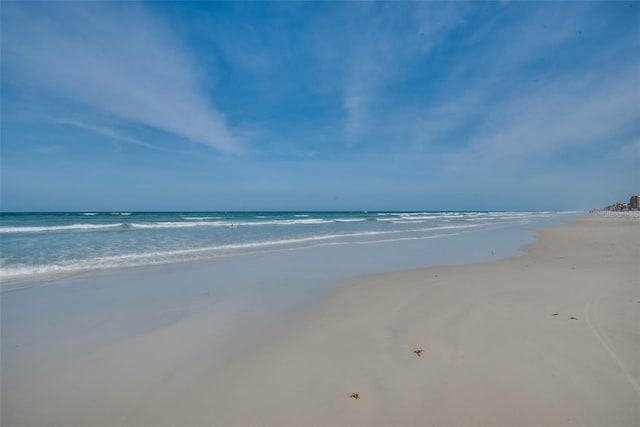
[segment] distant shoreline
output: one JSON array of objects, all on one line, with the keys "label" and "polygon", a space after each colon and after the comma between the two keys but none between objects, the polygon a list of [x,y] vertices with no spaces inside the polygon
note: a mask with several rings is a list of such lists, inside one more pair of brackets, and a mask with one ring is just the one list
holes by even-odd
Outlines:
[{"label": "distant shoreline", "polygon": [[606,217],[625,217],[640,218],[640,210],[615,211],[605,210],[598,210],[590,212],[591,214]]}]

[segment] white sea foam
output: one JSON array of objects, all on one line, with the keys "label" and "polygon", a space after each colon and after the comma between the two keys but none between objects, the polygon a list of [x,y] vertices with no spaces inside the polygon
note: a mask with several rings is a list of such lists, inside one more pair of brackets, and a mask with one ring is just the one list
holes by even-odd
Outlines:
[{"label": "white sea foam", "polygon": [[167,222],[145,223],[132,223],[131,228],[180,228],[200,226],[207,227],[227,227],[232,225],[237,226],[248,226],[253,227],[275,225],[281,226],[290,225],[328,224],[334,221],[321,219],[300,219],[294,220],[290,220],[251,221],[240,221],[236,222],[230,221],[201,221],[179,222]]},{"label": "white sea foam", "polygon": [[[29,265],[19,264],[8,267],[4,266],[0,267],[0,277],[4,280],[13,280],[38,276],[66,274],[102,269],[129,267],[195,260],[219,256],[244,254],[274,249],[291,248],[306,248],[320,245],[333,244],[370,244],[394,241],[423,239],[436,237],[427,233],[435,231],[472,229],[481,226],[474,224],[465,225],[421,228],[401,231],[368,231],[352,233],[317,235],[308,237],[205,246],[193,248],[183,248],[161,251],[153,251],[126,253],[104,256],[83,260],[74,260],[45,265]],[[385,237],[371,240],[370,237]],[[415,233],[422,233],[422,235],[410,235]]]},{"label": "white sea foam", "polygon": [[[432,238],[438,234],[451,234],[512,224],[525,224],[538,219],[581,213],[579,212],[398,212],[363,215],[356,213],[307,214],[279,213],[275,215],[247,216],[232,214],[182,213],[136,214],[128,218],[108,215],[132,215],[127,212],[112,213],[87,212],[80,214],[67,214],[62,218],[55,218],[48,214],[36,219],[5,216],[0,231],[6,240],[3,251],[10,257],[0,261],[0,276],[3,280],[24,279],[49,275],[66,275],[83,271],[178,262],[260,252],[330,245],[371,244],[383,242]],[[59,232],[53,239],[43,239],[44,247],[40,243],[38,233]],[[34,233],[19,236],[9,239],[9,233]],[[225,231],[233,223],[241,231]],[[75,232],[87,234],[74,237]],[[196,227],[203,227],[202,232],[196,231]],[[177,230],[164,233],[162,229]]]},{"label": "white sea foam", "polygon": [[[129,223],[99,224],[83,223],[63,225],[37,226],[0,226],[0,233],[28,233],[49,232],[118,230],[186,228],[199,227],[228,227],[232,225],[244,227],[279,226],[312,225],[374,221],[389,222],[399,224],[421,223],[433,221],[445,221],[449,220],[464,221],[482,221],[486,220],[495,221],[520,220],[535,217],[545,217],[558,215],[563,213],[501,212],[462,212],[440,213],[418,212],[410,213],[380,213],[375,217],[312,218],[305,214],[295,215],[296,219],[267,219],[263,217],[256,220],[232,221],[219,216],[186,216],[180,221],[135,222]],[[127,216],[132,214],[127,212],[111,213],[109,214]],[[98,215],[98,213],[89,212],[81,214],[88,216]],[[574,214],[579,212],[567,212],[566,214]]]},{"label": "white sea foam", "polygon": [[168,221],[166,222],[144,223],[131,223],[129,227],[136,229],[156,229],[179,228],[204,227],[215,227],[226,226],[230,224],[222,221],[200,221],[180,222],[176,222]]},{"label": "white sea foam", "polygon": [[258,221],[254,222],[249,221],[245,222],[237,222],[233,224],[241,226],[253,226],[276,225],[288,225],[321,224],[332,223],[332,220],[324,219],[315,219],[310,218],[310,219],[283,220]]},{"label": "white sea foam", "polygon": [[404,222],[416,221],[420,221],[422,222],[441,218],[441,216],[435,215],[420,215],[402,214],[398,214],[389,217],[381,218],[377,218],[378,221],[389,222],[406,221]]},{"label": "white sea foam", "polygon": [[45,232],[68,231],[91,231],[104,230],[127,229],[156,229],[179,228],[204,227],[227,227],[231,225],[240,226],[249,226],[253,227],[257,226],[280,225],[296,225],[323,224],[332,223],[332,220],[314,219],[298,219],[296,220],[249,221],[241,222],[219,221],[200,221],[196,220],[182,221],[165,221],[145,223],[127,223],[105,224],[88,224],[84,223],[55,226],[0,226],[0,233],[30,233]]},{"label": "white sea foam", "polygon": [[216,220],[221,219],[224,217],[216,216],[188,216],[186,217],[182,217],[182,219],[187,220]]},{"label": "white sea foam", "polygon": [[429,222],[429,220],[427,219],[401,219],[399,220],[394,220],[390,221],[391,223],[396,224],[415,224]]},{"label": "white sea foam", "polygon": [[6,226],[0,226],[0,233],[28,233],[41,232],[64,231],[83,231],[102,230],[122,228],[125,224],[121,223],[113,224],[84,224],[75,224],[56,226],[28,226],[24,227]]}]

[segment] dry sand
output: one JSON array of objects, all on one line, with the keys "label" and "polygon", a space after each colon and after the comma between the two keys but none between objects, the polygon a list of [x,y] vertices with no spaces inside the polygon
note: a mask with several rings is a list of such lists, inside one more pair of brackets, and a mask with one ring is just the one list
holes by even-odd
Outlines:
[{"label": "dry sand", "polygon": [[[192,316],[169,328],[119,342],[106,353],[90,355],[59,375],[60,394],[43,402],[33,395],[30,401],[12,402],[11,415],[3,418],[3,425],[464,425],[640,425],[640,222],[639,218],[588,215],[561,226],[539,230],[539,241],[525,248],[526,255],[483,264],[414,270],[357,278],[344,283],[330,298],[292,329],[275,340],[253,346],[249,341],[222,369],[208,358],[218,350],[207,346],[208,319]],[[149,358],[149,347],[169,342],[174,350]],[[103,390],[100,401],[91,400],[91,387]],[[153,379],[144,377],[140,372],[153,372]],[[425,349],[420,358],[412,351]],[[348,397],[357,391],[359,400]]]}]

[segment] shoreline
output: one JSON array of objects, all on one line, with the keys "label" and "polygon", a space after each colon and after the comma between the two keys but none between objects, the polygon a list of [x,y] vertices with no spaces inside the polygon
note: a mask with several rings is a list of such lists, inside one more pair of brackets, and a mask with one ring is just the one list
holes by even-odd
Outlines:
[{"label": "shoreline", "polygon": [[[215,337],[228,332],[215,315],[220,311],[180,304],[180,298],[160,311],[175,318],[163,328],[141,316],[126,336],[112,336],[107,346],[85,343],[88,355],[66,354],[67,364],[46,364],[23,378],[5,369],[22,363],[3,349],[3,425],[241,425],[251,424],[390,425],[517,424],[554,425],[603,424],[632,425],[640,422],[640,368],[633,357],[640,351],[638,306],[640,299],[634,256],[638,257],[638,220],[603,218],[596,214],[570,219],[562,224],[536,230],[536,241],[521,248],[524,255],[475,264],[423,268],[356,277],[339,284],[320,305],[303,306],[293,325],[282,326],[286,332],[276,336],[254,334],[238,348],[220,350]],[[132,307],[141,309],[147,295],[132,296]],[[86,334],[86,328],[66,323],[72,333]],[[247,325],[260,318],[243,314],[238,318]],[[426,350],[420,358],[411,352],[417,347]],[[358,401],[347,397],[356,391],[362,396]],[[149,282],[159,278],[140,276]],[[155,305],[151,317],[159,313]]]},{"label": "shoreline", "polygon": [[[51,218],[34,219],[27,227],[12,223],[2,229],[9,233],[4,235],[7,261],[0,270],[0,292],[7,288],[21,288],[34,283],[62,280],[81,275],[115,272],[129,268],[149,268],[194,263],[213,263],[235,257],[252,256],[280,252],[303,251],[321,247],[335,247],[343,245],[372,245],[418,239],[430,239],[471,232],[490,232],[494,229],[527,224],[543,224],[568,215],[568,212],[531,212],[519,213],[505,212],[498,216],[478,212],[466,213],[453,212],[445,214],[377,214],[373,217],[317,218],[284,218],[282,214],[273,218],[254,216],[247,224],[260,225],[260,227],[240,227],[231,233],[223,224],[239,218],[230,217],[223,221],[214,216],[212,221],[200,221],[195,228],[189,217],[167,218],[149,214],[132,220],[135,230],[106,231],[101,228],[120,226],[124,224],[79,224],[75,218],[67,219],[68,224],[51,226]],[[175,231],[186,242],[181,246],[171,242],[150,247],[149,240],[162,239]],[[85,255],[66,249],[77,244],[76,238],[93,241]],[[84,229],[90,227],[101,229],[84,236],[84,232],[64,232],[63,227]],[[288,225],[297,221],[320,221],[322,229],[313,230],[316,225],[292,226]],[[40,252],[26,251],[25,248],[42,246],[37,239],[45,239]],[[122,246],[128,239],[136,239],[136,246]],[[32,233],[18,233],[21,228],[40,231]],[[389,269],[405,269],[406,265],[391,265]],[[354,274],[369,273],[366,271],[358,271]],[[449,223],[464,218],[460,223]],[[202,234],[192,232],[201,229]]]},{"label": "shoreline", "polygon": [[[544,221],[536,221],[533,227],[529,224],[508,223],[489,225],[483,228],[475,228],[463,229],[459,231],[416,238],[414,237],[391,240],[356,242],[320,243],[308,246],[275,248],[242,253],[227,254],[183,260],[172,260],[150,264],[128,265],[114,267],[92,268],[84,270],[37,274],[30,277],[17,277],[3,278],[0,282],[0,294],[46,285],[52,283],[62,283],[78,279],[83,280],[130,272],[151,273],[159,269],[170,270],[175,268],[184,269],[190,266],[198,267],[239,260],[267,256],[279,256],[297,252],[331,250],[331,248],[356,247],[364,245],[373,247],[397,244],[401,245],[406,241],[428,241],[440,239],[457,238],[469,235],[479,235],[506,230],[516,230],[531,233],[542,223],[547,226],[562,222],[565,218],[559,217]],[[463,261],[444,261],[448,265],[453,265],[482,262],[491,259],[467,259],[463,256]],[[506,244],[512,247],[502,253],[501,257],[507,257],[519,253],[520,245],[512,245]],[[392,266],[384,268],[387,271],[405,270],[406,266]],[[375,274],[376,272],[358,271],[355,275],[362,275]],[[426,266],[409,267],[410,268],[424,268],[432,264],[425,259]],[[520,235],[519,240],[527,240]],[[349,274],[345,277],[350,277],[354,274]],[[344,277],[337,280],[342,281]]]}]

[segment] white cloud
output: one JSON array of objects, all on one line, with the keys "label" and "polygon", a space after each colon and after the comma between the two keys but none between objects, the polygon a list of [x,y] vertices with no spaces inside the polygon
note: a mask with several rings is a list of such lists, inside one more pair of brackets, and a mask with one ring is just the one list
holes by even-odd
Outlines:
[{"label": "white cloud", "polygon": [[140,124],[176,135],[195,143],[207,145],[223,152],[236,153],[242,151],[241,141],[227,125],[225,115],[214,107],[207,94],[208,88],[196,61],[187,48],[163,22],[140,5],[129,3],[104,3],[100,4],[56,3],[46,5],[31,3],[8,3],[3,5],[3,68],[17,81],[28,86],[37,88],[118,119]]},{"label": "white cloud", "polygon": [[[633,52],[634,39],[625,37],[610,40],[597,46],[590,39],[588,48],[581,44],[580,37],[594,37],[588,34],[590,28],[597,27],[597,11],[591,10],[592,5],[576,5],[576,9],[543,8],[507,26],[482,25],[469,35],[467,41],[474,48],[456,56],[456,61],[446,80],[439,83],[439,91],[430,93],[430,99],[422,105],[402,106],[386,114],[383,120],[377,120],[378,132],[391,141],[399,141],[413,155],[432,155],[441,167],[447,166],[451,173],[479,171],[486,168],[482,173],[500,175],[496,166],[501,165],[510,169],[544,162],[564,150],[599,149],[604,152],[615,150],[621,136],[636,130],[640,114],[640,99],[637,55],[625,60],[624,52]],[[619,58],[607,56],[617,52]],[[542,59],[548,64],[536,64]],[[567,61],[568,55],[576,61]]]},{"label": "white cloud", "polygon": [[109,128],[88,124],[74,120],[66,120],[62,119],[60,120],[56,120],[55,123],[65,125],[71,126],[87,130],[109,137],[113,139],[131,144],[153,149],[159,149],[159,148],[133,137],[121,134]]},{"label": "white cloud", "polygon": [[640,93],[629,88],[637,87],[638,78],[634,74],[618,75],[614,79],[594,78],[579,83],[563,82],[551,85],[537,93],[533,91],[488,108],[485,128],[470,145],[491,155],[504,157],[513,156],[549,155],[568,147],[587,147],[593,144],[607,144],[608,140],[637,126],[637,122],[640,117]]}]

